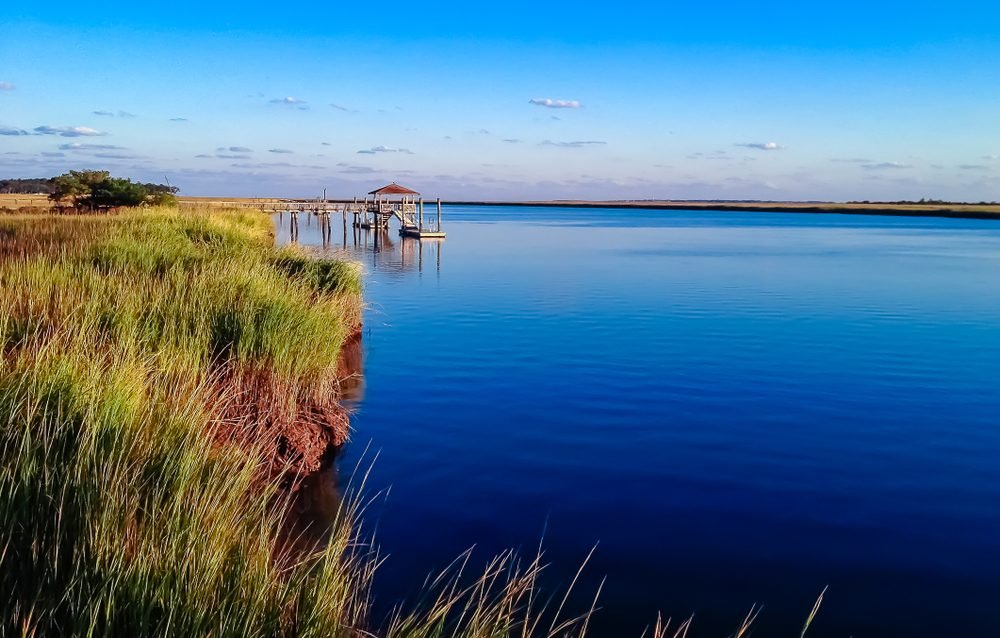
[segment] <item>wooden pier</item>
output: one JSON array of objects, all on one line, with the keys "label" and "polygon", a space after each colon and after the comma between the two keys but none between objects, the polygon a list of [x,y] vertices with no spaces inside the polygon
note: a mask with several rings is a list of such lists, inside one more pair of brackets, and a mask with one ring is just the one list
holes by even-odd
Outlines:
[{"label": "wooden pier", "polygon": [[393,183],[368,193],[362,202],[355,198],[351,201],[319,199],[311,200],[277,199],[245,200],[219,203],[228,208],[251,208],[274,214],[288,213],[294,216],[304,213],[325,216],[340,214],[345,228],[350,217],[352,226],[356,228],[388,232],[392,219],[399,220],[399,235],[421,239],[444,239],[446,235],[442,228],[442,206],[440,198],[435,201],[436,213],[433,220],[425,217],[425,202],[418,192],[397,184]]}]

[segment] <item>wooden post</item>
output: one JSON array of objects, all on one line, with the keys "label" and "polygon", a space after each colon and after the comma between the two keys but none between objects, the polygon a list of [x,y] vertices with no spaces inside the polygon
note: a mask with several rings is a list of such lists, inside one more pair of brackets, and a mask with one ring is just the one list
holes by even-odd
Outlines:
[{"label": "wooden post", "polygon": [[441,232],[441,226],[442,206],[441,199],[437,197],[437,232]]},{"label": "wooden post", "polygon": [[423,206],[421,205],[419,212],[419,221],[417,227],[418,231],[422,230],[423,226]]},{"label": "wooden post", "polygon": [[422,219],[424,207],[424,202],[423,198],[420,198],[419,205],[419,214]]}]

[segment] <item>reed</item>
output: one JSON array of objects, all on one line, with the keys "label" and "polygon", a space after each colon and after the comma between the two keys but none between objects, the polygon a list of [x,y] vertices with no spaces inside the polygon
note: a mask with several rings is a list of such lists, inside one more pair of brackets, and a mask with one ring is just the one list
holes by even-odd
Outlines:
[{"label": "reed", "polygon": [[[268,219],[260,215],[152,210],[99,218],[10,217],[0,221],[0,338],[4,353],[0,365],[0,596],[3,600],[3,635],[306,635],[363,626],[371,564],[359,558],[366,552],[352,524],[344,523],[318,555],[292,563],[274,560],[275,542],[283,518],[281,476],[260,471],[271,462],[273,441],[308,418],[322,421],[322,411],[334,402],[339,348],[360,322],[359,272],[349,267],[291,271],[285,264],[304,257],[273,249]],[[281,397],[282,405],[262,421],[258,403],[245,395]],[[331,440],[346,437],[346,430],[331,434]],[[292,468],[296,459],[279,459]]]}]

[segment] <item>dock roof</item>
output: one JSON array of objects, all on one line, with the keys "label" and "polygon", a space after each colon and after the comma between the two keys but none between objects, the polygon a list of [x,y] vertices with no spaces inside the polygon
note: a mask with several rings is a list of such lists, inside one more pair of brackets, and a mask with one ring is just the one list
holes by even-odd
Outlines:
[{"label": "dock roof", "polygon": [[419,195],[419,192],[397,184],[394,182],[390,184],[369,192],[368,195],[387,195],[391,194],[408,195]]}]

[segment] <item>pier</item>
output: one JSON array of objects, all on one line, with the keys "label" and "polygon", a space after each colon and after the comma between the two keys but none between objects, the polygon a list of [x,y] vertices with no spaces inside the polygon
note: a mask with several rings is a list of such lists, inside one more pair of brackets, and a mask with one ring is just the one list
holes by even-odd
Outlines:
[{"label": "pier", "polygon": [[418,192],[394,182],[369,192],[360,202],[356,196],[352,201],[320,199],[280,199],[276,198],[211,202],[216,206],[228,208],[250,208],[273,214],[288,213],[295,217],[303,213],[327,217],[340,213],[345,229],[350,217],[352,227],[363,229],[387,232],[393,219],[399,220],[399,235],[420,239],[443,239],[447,236],[442,227],[442,203],[439,197],[431,204],[434,208],[425,215],[425,202]]}]

